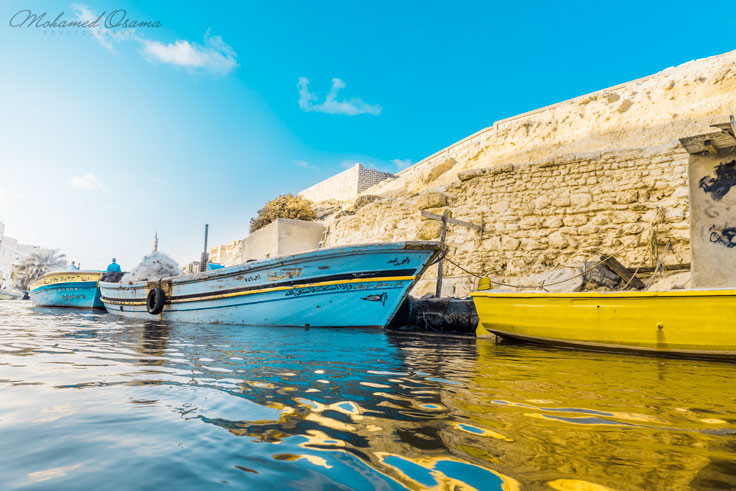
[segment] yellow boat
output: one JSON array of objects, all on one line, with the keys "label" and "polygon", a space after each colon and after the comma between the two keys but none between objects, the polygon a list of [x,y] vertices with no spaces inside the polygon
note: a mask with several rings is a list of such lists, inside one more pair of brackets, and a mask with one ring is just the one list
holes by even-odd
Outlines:
[{"label": "yellow boat", "polygon": [[471,293],[480,319],[479,335],[490,332],[505,338],[548,344],[596,349],[623,350],[672,355],[736,359],[736,290],[728,289],[709,290],[681,290],[658,292],[642,292],[638,291],[561,293],[533,292],[518,293],[481,291]]}]

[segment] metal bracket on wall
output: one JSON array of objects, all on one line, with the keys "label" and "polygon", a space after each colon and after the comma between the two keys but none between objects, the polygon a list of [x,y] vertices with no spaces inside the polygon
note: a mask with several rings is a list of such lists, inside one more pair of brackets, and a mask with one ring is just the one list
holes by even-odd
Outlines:
[{"label": "metal bracket on wall", "polygon": [[[448,211],[445,211],[442,216],[422,209],[421,215],[431,220],[442,221],[442,227],[440,241],[442,246],[444,249],[445,244],[447,228],[448,223],[472,229],[478,231],[481,239],[483,238],[484,227],[483,216],[481,212],[481,224],[479,225],[466,221],[452,218],[448,216]],[[443,261],[441,258],[438,263],[437,283],[435,297],[440,298],[443,275]]]}]

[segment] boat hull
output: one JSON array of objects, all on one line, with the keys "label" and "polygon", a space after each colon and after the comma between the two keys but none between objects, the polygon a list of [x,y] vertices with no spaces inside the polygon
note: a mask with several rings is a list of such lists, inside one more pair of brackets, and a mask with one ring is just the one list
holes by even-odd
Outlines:
[{"label": "boat hull", "polygon": [[597,349],[620,350],[673,355],[724,358],[736,358],[736,329],[732,326],[736,313],[736,290],[681,290],[664,292],[642,292],[522,293],[476,292],[472,293],[482,328],[504,338],[548,344]]},{"label": "boat hull", "polygon": [[[408,242],[395,244],[380,244],[324,249],[296,255],[249,263],[186,276],[170,278],[160,281],[129,284],[101,282],[102,300],[109,313],[127,317],[197,323],[214,323],[269,326],[356,327],[383,327],[389,322],[417,279],[440,251],[439,244],[431,242]],[[149,314],[145,301],[149,291],[157,287],[162,288],[167,296],[163,311],[158,315]]]},{"label": "boat hull", "polygon": [[78,272],[49,273],[30,285],[29,295],[33,306],[46,307],[60,307],[82,309],[104,309],[104,305],[101,300],[101,293],[99,287],[99,279],[103,273],[99,272],[91,272],[81,271]]}]

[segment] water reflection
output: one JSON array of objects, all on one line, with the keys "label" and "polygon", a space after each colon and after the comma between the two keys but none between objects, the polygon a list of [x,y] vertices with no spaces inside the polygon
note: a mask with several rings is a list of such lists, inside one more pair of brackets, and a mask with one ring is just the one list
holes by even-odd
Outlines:
[{"label": "water reflection", "polygon": [[563,489],[733,487],[736,470],[736,390],[731,388],[736,365],[552,350],[470,340],[395,334],[372,330],[283,329],[131,322],[102,315],[30,309],[20,301],[0,303],[0,452],[9,457],[0,461],[0,470],[10,488],[47,483],[55,488],[97,487],[111,481],[123,486],[205,486],[223,482],[251,487],[385,489],[515,489],[521,487]]}]

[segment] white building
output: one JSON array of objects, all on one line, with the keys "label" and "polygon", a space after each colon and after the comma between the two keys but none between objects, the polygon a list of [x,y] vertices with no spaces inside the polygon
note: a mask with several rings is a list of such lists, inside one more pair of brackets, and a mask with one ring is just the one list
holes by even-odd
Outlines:
[{"label": "white building", "polygon": [[6,289],[12,287],[12,278],[11,276],[12,270],[17,258],[17,239],[4,235],[5,227],[4,222],[0,222],[0,289]]}]

